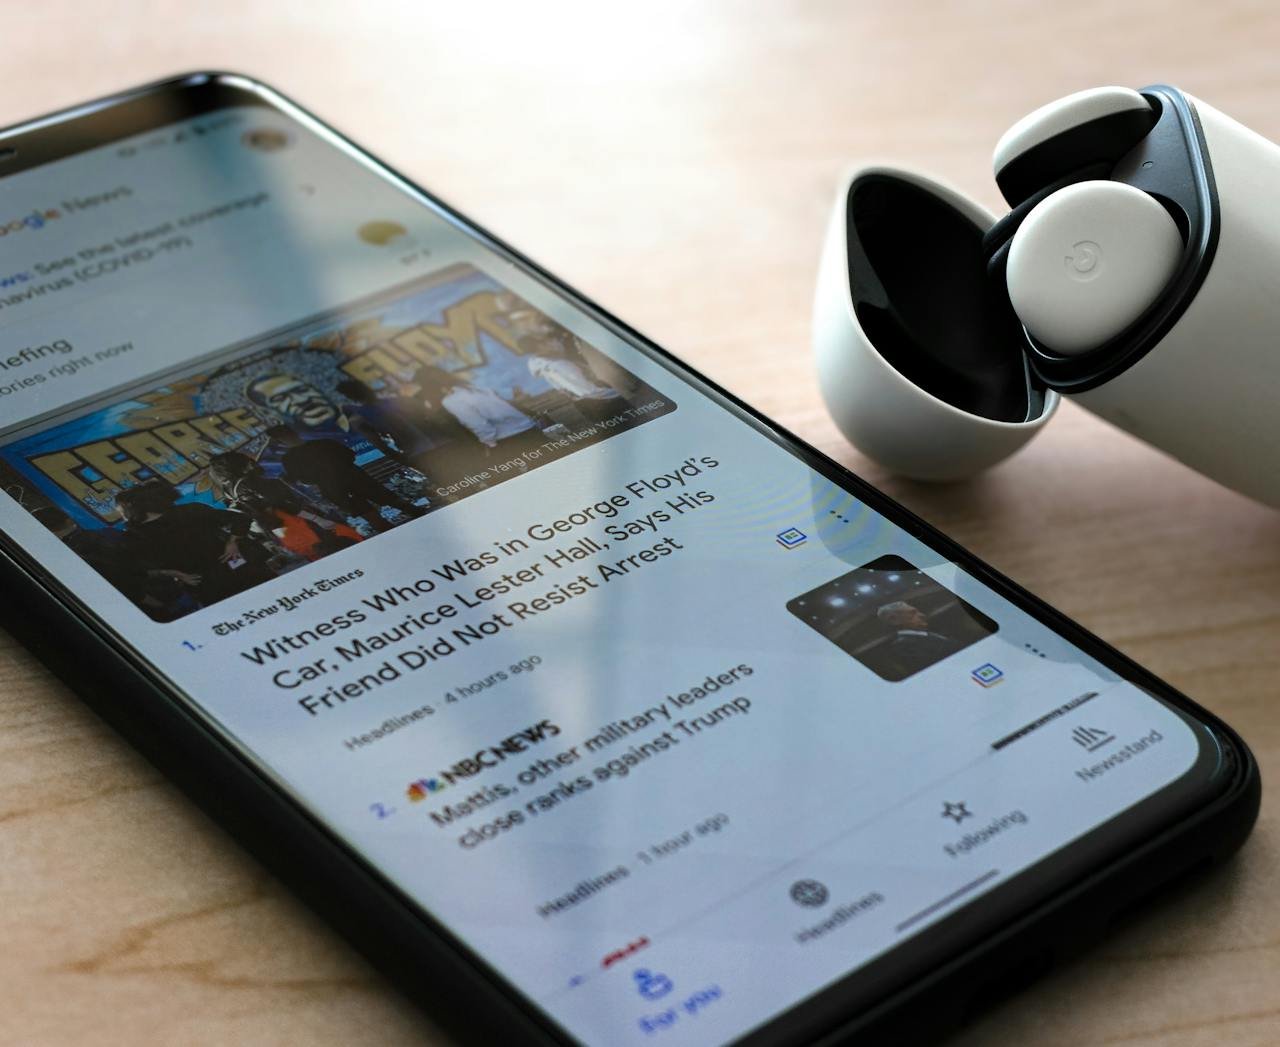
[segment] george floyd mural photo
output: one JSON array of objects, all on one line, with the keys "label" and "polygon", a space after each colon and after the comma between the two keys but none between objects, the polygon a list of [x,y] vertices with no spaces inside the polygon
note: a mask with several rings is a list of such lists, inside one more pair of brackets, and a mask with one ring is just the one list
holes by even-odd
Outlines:
[{"label": "george floyd mural photo", "polygon": [[170,376],[163,384],[119,393],[18,434],[0,450],[3,488],[131,601],[156,621],[172,621],[674,410],[676,405],[596,349],[471,265],[455,265],[371,300],[301,322],[288,331],[215,353],[193,372]]}]

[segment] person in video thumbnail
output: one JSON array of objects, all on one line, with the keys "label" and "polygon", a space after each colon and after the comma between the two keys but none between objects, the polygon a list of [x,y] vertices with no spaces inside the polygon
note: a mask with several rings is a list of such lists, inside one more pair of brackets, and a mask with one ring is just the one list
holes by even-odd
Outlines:
[{"label": "person in video thumbnail", "polygon": [[56,506],[50,505],[33,510],[33,515],[69,548],[87,562],[114,586],[132,599],[138,600],[142,598],[144,590],[142,573],[137,570],[129,553],[129,539],[123,530],[112,527],[103,527],[90,530],[82,528],[66,513]]},{"label": "person in video thumbnail", "polygon": [[582,368],[568,358],[555,358],[535,355],[527,358],[527,366],[531,376],[541,379],[553,387],[577,399],[590,399],[601,400],[616,399],[619,395],[614,389],[598,384],[585,374]]},{"label": "person in video thumbnail", "polygon": [[[419,365],[408,378],[399,382],[397,391],[391,398],[382,400],[379,407],[388,407],[414,435],[410,453],[410,465],[428,478],[434,492],[432,501],[445,502],[454,500],[452,496],[440,492],[468,476],[474,477],[485,469],[489,452],[475,434],[438,403],[427,398],[428,373],[436,370],[428,365]],[[433,384],[430,391],[438,395],[439,388]]]},{"label": "person in video thumbnail", "polygon": [[354,430],[367,439],[386,455],[406,465],[411,464],[409,457],[422,449],[426,442],[423,434],[397,411],[399,397],[383,397],[359,380],[348,378],[337,383],[336,391],[351,403],[342,409]]},{"label": "person in video thumbnail", "polygon": [[577,363],[566,357],[535,356],[526,357],[528,370],[533,377],[541,379],[553,388],[572,397],[577,410],[590,421],[600,421],[614,416],[623,405],[620,395],[615,389],[596,383]]},{"label": "person in video thumbnail", "polygon": [[496,456],[514,457],[541,445],[543,437],[535,421],[490,389],[475,385],[463,378],[438,368],[427,366],[418,371],[418,380],[424,400],[428,405],[441,407],[469,431]]},{"label": "person in video thumbnail", "polygon": [[885,650],[886,655],[907,674],[934,663],[963,648],[966,644],[944,635],[930,630],[930,622],[927,616],[911,603],[899,600],[882,605],[876,612],[877,618],[895,631]]},{"label": "person in video thumbnail", "polygon": [[362,518],[374,529],[380,531],[390,530],[394,525],[383,516],[380,508],[387,507],[410,519],[423,515],[427,509],[416,506],[376,481],[357,465],[355,452],[341,440],[322,438],[305,440],[289,426],[279,425],[267,430],[268,439],[280,449],[279,459],[287,480],[314,486],[322,496],[350,517]]},{"label": "person in video thumbnail", "polygon": [[396,409],[420,432],[430,447],[461,444],[465,452],[481,456],[484,448],[475,433],[442,407],[439,401],[444,389],[436,379],[438,369],[429,365],[419,365],[403,385],[396,397]]},{"label": "person in video thumbnail", "polygon": [[266,566],[266,553],[248,537],[252,521],[248,515],[199,502],[177,503],[178,492],[163,480],[152,480],[117,493],[115,502],[126,524],[130,557],[147,579],[148,592],[163,603],[181,605],[181,599],[173,599],[175,591],[188,594],[202,607],[271,579],[275,574]]},{"label": "person in video thumbnail", "polygon": [[262,532],[294,555],[313,561],[362,540],[360,534],[344,522],[333,520],[304,504],[296,492],[284,482],[267,477],[258,462],[242,452],[232,451],[215,456],[210,463],[210,474],[218,494],[229,507],[249,514]]},{"label": "person in video thumbnail", "polygon": [[588,376],[588,380],[613,391],[614,395],[624,399],[642,393],[642,383],[605,354],[509,291],[497,296],[496,306],[505,316],[516,334],[516,343],[522,355],[566,360]]}]

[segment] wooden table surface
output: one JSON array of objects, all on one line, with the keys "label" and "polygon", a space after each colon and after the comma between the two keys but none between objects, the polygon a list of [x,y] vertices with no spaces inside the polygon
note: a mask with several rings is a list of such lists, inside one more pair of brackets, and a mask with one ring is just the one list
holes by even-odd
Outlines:
[{"label": "wooden table surface", "polygon": [[[821,233],[839,172],[854,161],[887,157],[938,172],[998,208],[988,157],[1003,128],[1041,102],[1089,85],[1170,82],[1190,90],[1269,137],[1280,139],[1280,7],[1234,2],[915,3],[642,3],[522,3],[276,4],[242,0],[182,5],[2,0],[5,52],[0,124],[167,74],[205,66],[243,70],[277,85],[809,440],[873,481],[1009,574],[1216,711],[1243,732],[1271,781],[1280,774],[1280,516],[1214,485],[1069,405],[1027,450],[976,481],[942,488],[893,479],[844,444],[821,408],[810,363],[808,312]],[[437,1030],[16,645],[0,635],[0,1042],[326,1044],[446,1042]],[[970,1026],[952,1042],[965,1047],[1005,1044],[1272,1045],[1280,1042],[1280,805],[1268,797],[1257,829],[1238,859]]]}]

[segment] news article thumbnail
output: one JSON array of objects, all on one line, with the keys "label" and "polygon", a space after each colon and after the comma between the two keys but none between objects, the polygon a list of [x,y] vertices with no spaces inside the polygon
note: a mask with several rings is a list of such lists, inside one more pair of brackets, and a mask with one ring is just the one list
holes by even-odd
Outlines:
[{"label": "news article thumbnail", "polygon": [[287,333],[229,349],[197,373],[167,380],[20,436],[0,448],[4,489],[133,603],[157,621],[173,621],[675,410],[677,406],[607,356],[473,266],[455,265],[381,298],[301,323]]},{"label": "news article thumbnail", "polygon": [[902,557],[888,554],[831,580],[787,602],[787,610],[880,677],[890,682],[902,681],[998,631],[998,624]]}]

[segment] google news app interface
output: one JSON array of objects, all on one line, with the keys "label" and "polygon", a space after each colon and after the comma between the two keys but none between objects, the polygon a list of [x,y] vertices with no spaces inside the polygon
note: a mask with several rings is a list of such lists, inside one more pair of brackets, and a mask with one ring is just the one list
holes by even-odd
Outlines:
[{"label": "google news app interface", "polygon": [[272,109],[234,107],[6,178],[0,220],[0,456],[6,529],[284,787],[579,1039],[593,1043],[717,1044],[738,1036],[886,952],[1187,772],[1199,746],[1185,723],[462,230],[337,147]]}]

